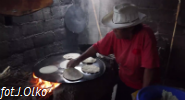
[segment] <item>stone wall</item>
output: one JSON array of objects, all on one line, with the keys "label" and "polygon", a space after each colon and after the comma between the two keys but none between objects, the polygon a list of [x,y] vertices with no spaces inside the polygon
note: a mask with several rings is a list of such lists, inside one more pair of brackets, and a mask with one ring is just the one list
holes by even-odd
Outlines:
[{"label": "stone wall", "polygon": [[64,21],[64,17],[65,13],[70,6],[72,5],[72,1],[70,0],[54,0],[53,4],[50,6],[40,10],[31,14],[26,15],[18,17],[13,17],[13,24],[9,26],[5,26],[4,23],[4,17],[2,14],[0,17],[0,23],[1,21],[0,28],[0,71],[9,65],[9,66],[18,67],[23,66],[27,69],[31,68],[31,66],[27,66],[31,64],[32,64],[40,59],[52,54],[57,53],[69,51],[73,51],[78,49],[77,43],[78,44],[77,38],[76,40],[77,35],[75,34],[70,33],[65,27]]}]

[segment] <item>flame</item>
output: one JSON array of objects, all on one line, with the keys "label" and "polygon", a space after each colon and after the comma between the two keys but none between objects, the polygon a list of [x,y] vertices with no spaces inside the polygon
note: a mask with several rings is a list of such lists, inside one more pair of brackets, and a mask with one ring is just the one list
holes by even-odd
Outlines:
[{"label": "flame", "polygon": [[35,79],[34,83],[32,80],[31,82],[33,83],[38,87],[42,89],[46,89],[48,91],[46,92],[50,92],[49,93],[53,91],[53,89],[57,88],[60,84],[61,83],[50,82],[43,80],[35,76],[34,72],[33,75],[34,80]]}]

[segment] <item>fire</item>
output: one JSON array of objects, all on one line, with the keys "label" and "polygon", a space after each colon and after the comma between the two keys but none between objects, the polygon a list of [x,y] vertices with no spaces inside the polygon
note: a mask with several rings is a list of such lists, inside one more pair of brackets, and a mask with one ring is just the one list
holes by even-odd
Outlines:
[{"label": "fire", "polygon": [[57,88],[60,84],[60,83],[49,82],[41,79],[35,76],[34,72],[33,75],[33,77],[35,81],[33,82],[32,80],[32,84],[33,83],[38,87],[42,89],[46,89],[48,91],[46,92],[50,92],[49,93],[53,91],[53,89]]}]

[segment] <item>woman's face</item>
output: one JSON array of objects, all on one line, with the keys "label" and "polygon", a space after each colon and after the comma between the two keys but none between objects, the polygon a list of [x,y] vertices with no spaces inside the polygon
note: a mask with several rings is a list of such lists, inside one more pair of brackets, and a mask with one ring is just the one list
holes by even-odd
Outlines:
[{"label": "woman's face", "polygon": [[118,39],[131,39],[132,38],[132,34],[134,27],[129,27],[129,28],[115,29],[113,29],[113,30],[115,34]]}]

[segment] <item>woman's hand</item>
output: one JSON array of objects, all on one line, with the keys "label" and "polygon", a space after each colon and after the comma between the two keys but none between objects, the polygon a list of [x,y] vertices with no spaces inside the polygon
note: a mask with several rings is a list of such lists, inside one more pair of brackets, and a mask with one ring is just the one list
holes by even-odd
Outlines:
[{"label": "woman's hand", "polygon": [[68,68],[73,68],[78,65],[79,65],[80,62],[76,59],[72,59],[68,62],[67,67]]}]

